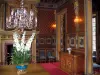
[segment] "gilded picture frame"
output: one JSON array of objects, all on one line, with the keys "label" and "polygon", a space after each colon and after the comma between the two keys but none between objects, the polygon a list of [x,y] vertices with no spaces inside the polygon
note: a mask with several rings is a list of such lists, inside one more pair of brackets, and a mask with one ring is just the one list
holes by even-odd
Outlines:
[{"label": "gilded picture frame", "polygon": [[46,44],[51,44],[51,38],[47,38],[46,40]]},{"label": "gilded picture frame", "polygon": [[75,48],[76,46],[76,40],[75,36],[71,37],[70,36],[69,43],[70,47],[71,47]]},{"label": "gilded picture frame", "polygon": [[40,38],[39,40],[39,44],[44,44],[45,42],[44,43],[44,38]]},{"label": "gilded picture frame", "polygon": [[78,41],[79,48],[84,48],[84,36],[79,36]]}]

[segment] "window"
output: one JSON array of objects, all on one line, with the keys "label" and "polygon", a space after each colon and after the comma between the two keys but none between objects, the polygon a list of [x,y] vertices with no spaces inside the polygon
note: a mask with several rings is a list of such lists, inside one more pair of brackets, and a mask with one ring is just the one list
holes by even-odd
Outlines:
[{"label": "window", "polygon": [[96,17],[93,17],[92,20],[92,51],[96,51]]}]

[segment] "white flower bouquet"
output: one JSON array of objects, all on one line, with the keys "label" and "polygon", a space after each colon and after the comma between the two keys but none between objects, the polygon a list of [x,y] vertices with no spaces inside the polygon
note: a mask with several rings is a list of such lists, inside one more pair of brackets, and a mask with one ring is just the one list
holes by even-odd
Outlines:
[{"label": "white flower bouquet", "polygon": [[[12,64],[16,64],[16,65],[28,63],[30,62],[31,54],[30,52],[31,44],[35,36],[35,33],[32,33],[32,35],[26,42],[25,40],[25,36],[26,32],[24,31],[22,35],[22,37],[20,37],[20,35],[16,32],[13,33],[13,40],[14,38],[13,49],[12,60]],[[21,38],[21,39],[20,40],[20,38]]]}]

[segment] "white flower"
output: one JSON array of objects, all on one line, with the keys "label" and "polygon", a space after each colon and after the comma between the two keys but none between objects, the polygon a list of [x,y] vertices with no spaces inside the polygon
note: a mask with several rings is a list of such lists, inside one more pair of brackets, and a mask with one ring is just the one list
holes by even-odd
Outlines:
[{"label": "white flower", "polygon": [[30,50],[32,41],[33,41],[35,34],[36,33],[32,33],[32,35],[28,40],[25,47],[25,50]]},{"label": "white flower", "polygon": [[67,50],[72,50],[72,48],[67,48]]},{"label": "white flower", "polygon": [[32,33],[32,35],[28,40],[26,44],[25,43],[25,35],[26,34],[25,30],[22,36],[22,39],[21,40],[17,40],[19,39],[19,36],[15,31],[13,35],[14,42],[13,46],[16,47],[17,51],[19,51],[23,52],[25,49],[25,51],[30,50],[32,41],[33,41],[35,34],[36,33]]},{"label": "white flower", "polygon": [[20,45],[21,47],[21,51],[25,50],[24,49],[25,43],[25,36],[26,32],[24,30],[24,33],[23,33]]},{"label": "white flower", "polygon": [[20,50],[20,46],[18,38],[19,38],[18,34],[15,32],[14,31],[13,37],[14,41],[14,45],[18,51]]}]

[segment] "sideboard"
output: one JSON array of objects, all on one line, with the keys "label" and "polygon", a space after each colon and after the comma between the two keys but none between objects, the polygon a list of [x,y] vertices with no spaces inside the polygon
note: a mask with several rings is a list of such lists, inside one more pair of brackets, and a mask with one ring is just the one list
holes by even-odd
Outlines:
[{"label": "sideboard", "polygon": [[71,52],[71,54],[70,54],[67,52],[60,52],[60,66],[62,70],[68,73],[68,75],[83,75],[84,74],[84,70],[85,64],[84,66],[85,62],[85,61],[84,57],[85,59],[84,54],[76,52]]}]

